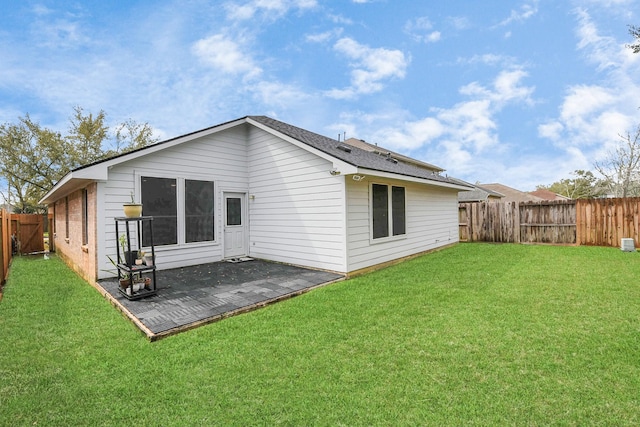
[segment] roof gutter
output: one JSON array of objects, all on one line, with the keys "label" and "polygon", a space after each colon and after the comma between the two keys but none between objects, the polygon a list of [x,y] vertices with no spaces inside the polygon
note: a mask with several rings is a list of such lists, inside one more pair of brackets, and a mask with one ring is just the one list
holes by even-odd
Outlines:
[{"label": "roof gutter", "polygon": [[471,189],[468,186],[451,182],[447,182],[416,177],[381,171],[363,168],[358,168],[357,174],[368,176],[374,176],[382,178],[400,180],[440,187],[444,188],[448,188],[459,191],[463,191]]}]

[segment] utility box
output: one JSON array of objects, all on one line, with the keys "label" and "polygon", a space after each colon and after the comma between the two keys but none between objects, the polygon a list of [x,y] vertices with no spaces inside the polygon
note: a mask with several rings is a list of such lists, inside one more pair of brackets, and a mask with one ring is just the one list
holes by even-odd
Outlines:
[{"label": "utility box", "polygon": [[622,238],[621,241],[621,250],[627,252],[634,252],[636,251],[634,241],[634,239],[630,238]]}]

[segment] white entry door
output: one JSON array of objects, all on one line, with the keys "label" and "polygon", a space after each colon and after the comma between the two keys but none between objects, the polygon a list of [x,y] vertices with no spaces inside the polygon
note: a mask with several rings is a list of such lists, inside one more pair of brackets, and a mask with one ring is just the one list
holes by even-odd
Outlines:
[{"label": "white entry door", "polygon": [[246,221],[246,193],[238,193],[224,192],[224,258],[233,258],[247,256]]}]

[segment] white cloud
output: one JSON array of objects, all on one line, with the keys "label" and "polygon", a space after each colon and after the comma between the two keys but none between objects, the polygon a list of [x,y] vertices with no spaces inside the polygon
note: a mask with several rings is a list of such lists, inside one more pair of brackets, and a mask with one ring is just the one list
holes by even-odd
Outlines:
[{"label": "white cloud", "polygon": [[507,68],[517,68],[515,58],[510,56],[495,54],[477,54],[469,58],[458,58],[457,61],[458,64],[482,64],[490,66],[501,66]]},{"label": "white cloud", "polygon": [[350,25],[354,24],[352,20],[341,15],[330,14],[328,17],[332,22],[336,24],[346,25]]},{"label": "white cloud", "polygon": [[640,73],[640,57],[631,53],[623,44],[610,37],[603,36],[587,11],[582,9],[576,9],[577,25],[576,33],[579,38],[577,46],[603,76],[599,83],[589,84],[575,84],[568,87],[556,118],[550,120],[538,126],[538,134],[554,142],[557,146],[573,153],[579,152],[583,158],[589,158],[592,164],[605,154],[608,148],[616,142],[618,133],[623,133],[637,124],[637,112],[640,96],[640,82],[637,77]]},{"label": "white cloud", "polygon": [[73,11],[65,10],[64,11],[51,9],[43,5],[36,5],[31,8],[31,12],[35,15],[35,19],[31,25],[31,30],[37,45],[51,49],[73,49],[83,47],[91,43],[91,38],[86,30],[86,24],[83,20],[84,14],[79,5],[74,7],[79,8]]},{"label": "white cloud", "polygon": [[399,127],[390,127],[382,128],[373,135],[374,140],[387,148],[411,150],[416,149],[438,138],[446,131],[442,121],[432,117],[428,117],[415,121],[406,121]]},{"label": "white cloud", "polygon": [[342,29],[336,29],[320,33],[310,34],[306,35],[305,38],[306,41],[316,43],[322,43],[327,42],[338,37],[342,34]]},{"label": "white cloud", "polygon": [[538,126],[538,133],[541,137],[550,139],[555,140],[559,140],[561,133],[564,129],[564,127],[561,123],[557,122],[549,122]]},{"label": "white cloud", "polygon": [[603,70],[610,67],[615,67],[619,60],[615,52],[620,51],[622,47],[611,37],[601,36],[595,24],[588,13],[582,9],[577,9],[575,13],[578,17],[578,27],[576,31],[579,38],[578,48],[586,52],[587,58],[594,63],[598,65],[598,70]]},{"label": "white cloud", "polygon": [[534,16],[538,11],[537,2],[539,1],[535,0],[533,1],[522,5],[519,10],[511,10],[509,17],[500,22],[497,26],[505,26],[510,24],[513,22],[522,22]]},{"label": "white cloud", "polygon": [[218,34],[199,40],[192,45],[192,52],[205,63],[226,74],[242,74],[248,77],[254,77],[260,74],[262,70],[256,65],[251,57],[245,53],[240,44],[233,40],[222,34]]},{"label": "white cloud", "polygon": [[447,21],[454,29],[459,30],[463,30],[468,29],[471,25],[469,18],[464,16],[457,16],[453,17],[448,17]]},{"label": "white cloud", "polygon": [[50,14],[53,13],[53,10],[42,4],[36,4],[32,6],[31,10],[35,15],[40,16],[45,16]]},{"label": "white cloud", "polygon": [[395,78],[403,78],[410,61],[402,51],[379,48],[373,48],[361,44],[350,38],[342,38],[335,43],[334,49],[339,53],[344,55],[349,61],[349,65],[352,69],[351,74],[351,86],[345,89],[332,89],[326,93],[328,97],[339,99],[349,99],[361,94],[369,94],[380,91],[384,87],[383,81]]},{"label": "white cloud", "polygon": [[405,33],[409,34],[413,40],[423,43],[431,43],[439,41],[441,38],[441,33],[438,31],[432,31],[433,25],[427,17],[420,17],[411,20],[406,23],[404,27]]},{"label": "white cloud", "polygon": [[530,104],[534,88],[521,83],[528,75],[522,69],[500,71],[489,86],[484,86],[477,82],[471,83],[460,88],[460,93],[471,98],[447,108],[433,108],[431,115],[415,120],[410,120],[400,114],[389,114],[385,116],[353,116],[352,120],[359,121],[365,129],[379,123],[395,123],[390,126],[383,126],[371,132],[367,139],[378,143],[382,146],[399,151],[413,151],[427,150],[436,158],[446,158],[448,163],[455,163],[457,169],[473,166],[469,162],[491,149],[495,152],[502,150],[498,134],[498,126],[495,116],[509,104]]},{"label": "white cloud", "polygon": [[228,18],[232,20],[241,21],[245,21],[253,18],[259,13],[263,13],[266,17],[273,18],[277,18],[284,15],[294,9],[301,10],[314,9],[317,5],[317,0],[252,0],[246,3],[240,4],[229,2],[224,5]]},{"label": "white cloud", "polygon": [[263,81],[258,83],[251,89],[258,101],[262,104],[271,108],[278,108],[283,109],[290,108],[296,105],[302,105],[312,99],[313,97],[300,88],[279,82],[271,82]]}]

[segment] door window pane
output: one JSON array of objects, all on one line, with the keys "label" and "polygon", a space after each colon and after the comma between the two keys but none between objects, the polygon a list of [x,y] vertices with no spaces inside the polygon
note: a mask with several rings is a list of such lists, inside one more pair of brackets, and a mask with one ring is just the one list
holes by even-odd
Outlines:
[{"label": "door window pane", "polygon": [[226,199],[226,225],[229,226],[242,225],[242,211],[241,198],[230,197]]},{"label": "door window pane", "polygon": [[185,180],[185,238],[187,243],[191,242],[214,241],[214,183],[209,181]]},{"label": "door window pane", "polygon": [[[143,206],[143,216],[154,216],[153,226],[154,228],[154,244],[158,246],[165,245],[177,244],[177,202],[176,179],[146,177],[142,177],[141,182],[141,199]],[[149,231],[150,222],[145,220],[143,231],[143,246],[150,246]]]}]

